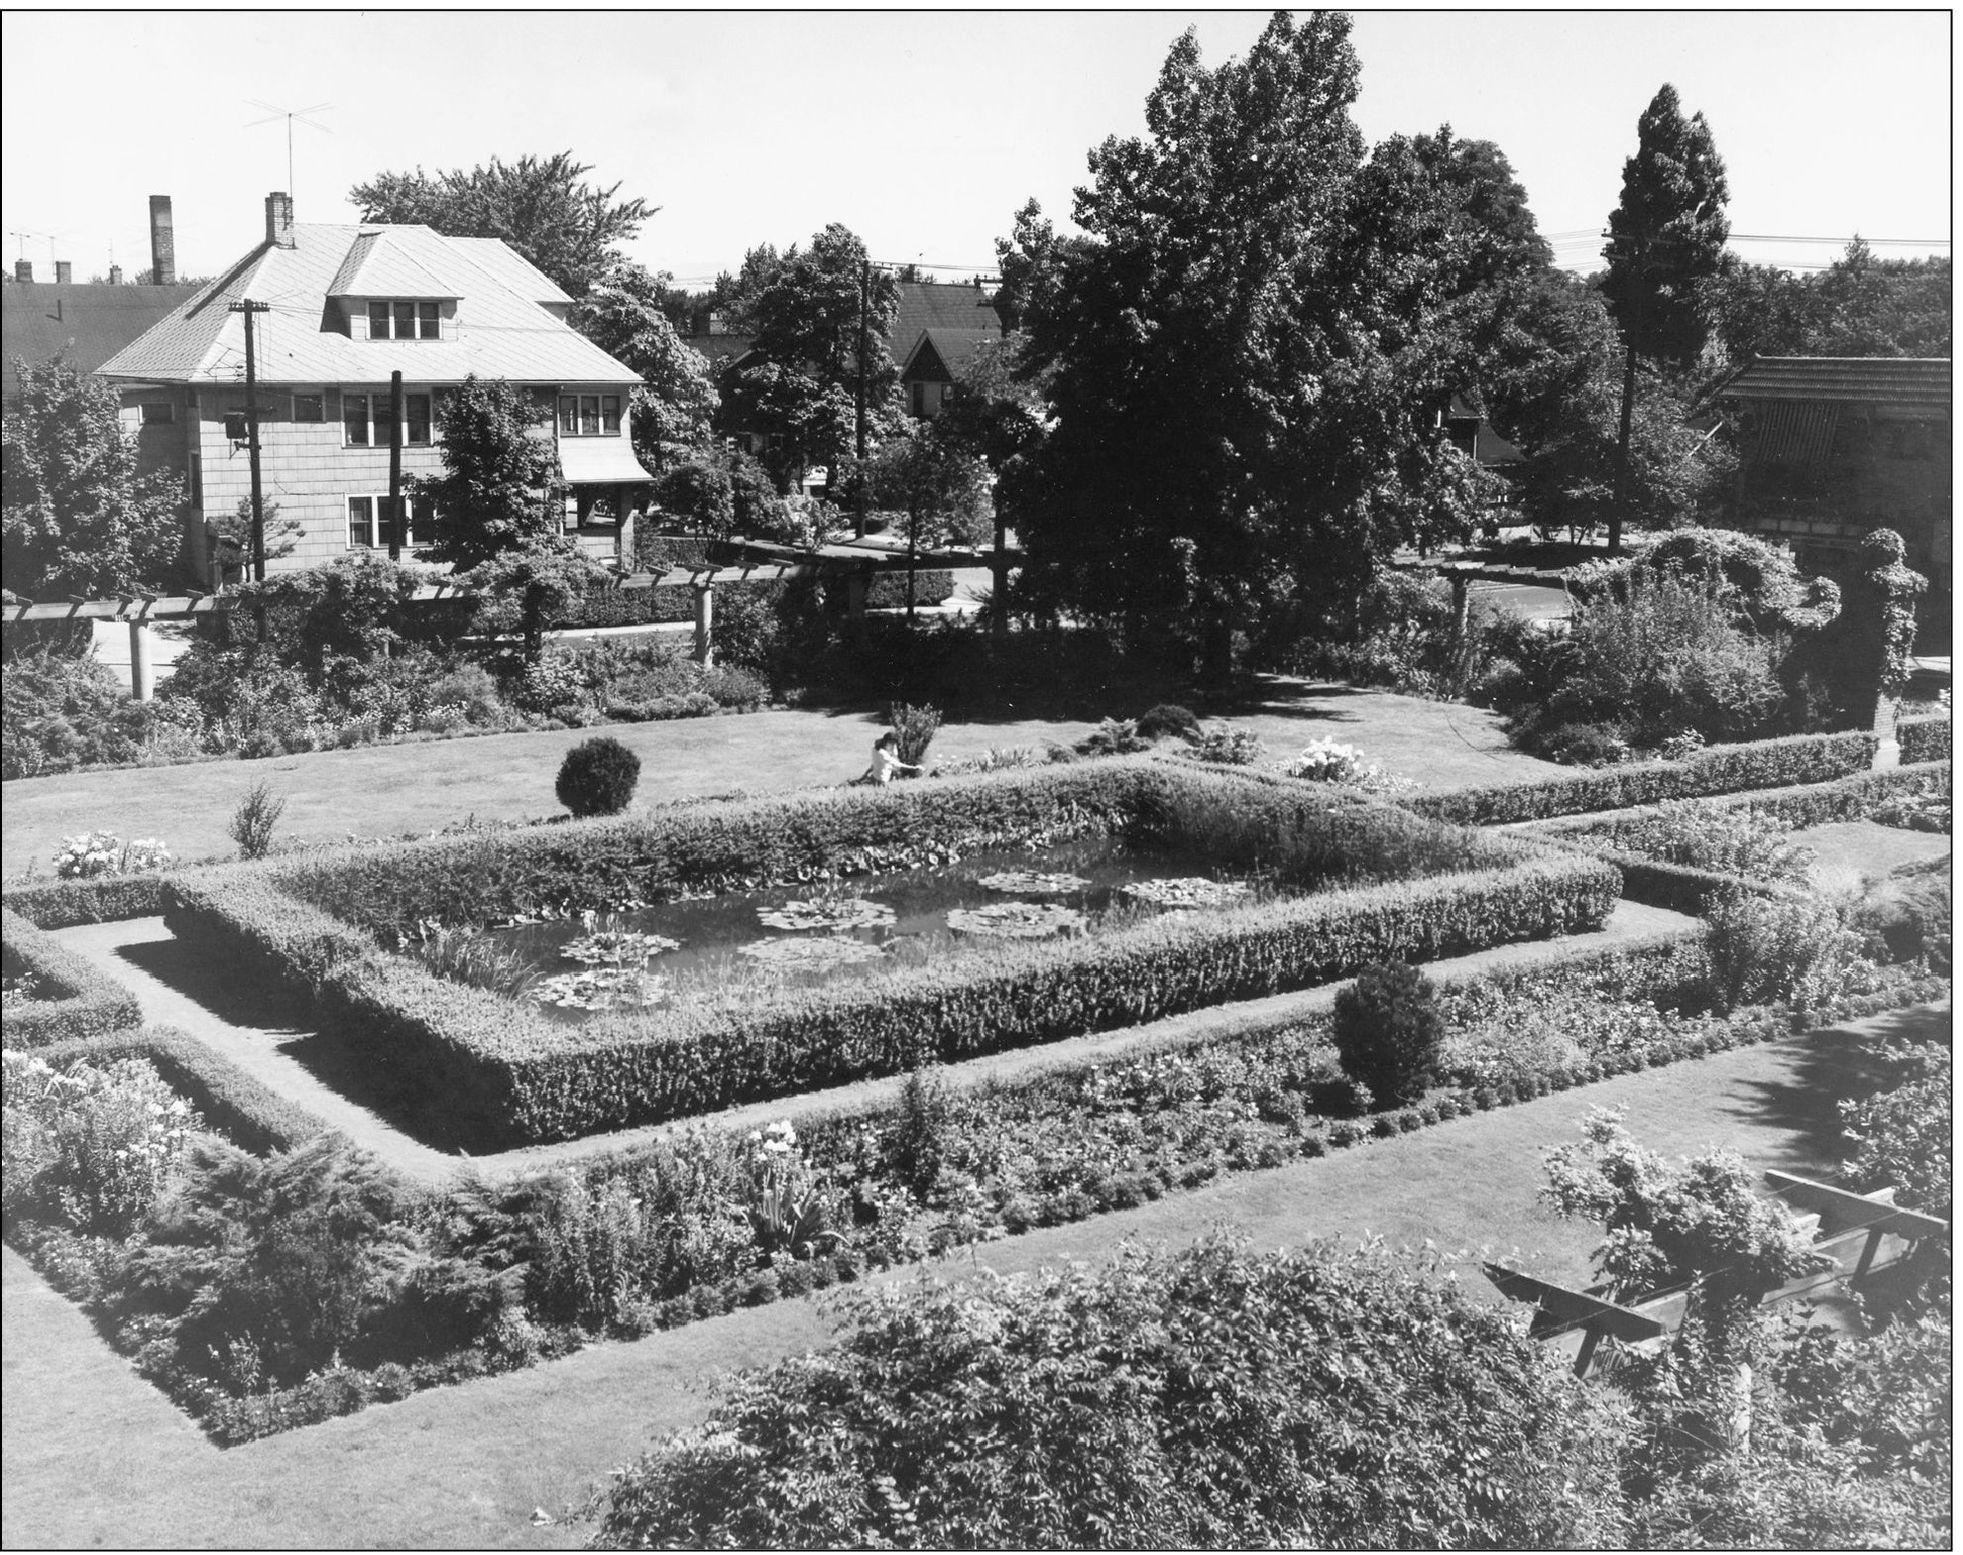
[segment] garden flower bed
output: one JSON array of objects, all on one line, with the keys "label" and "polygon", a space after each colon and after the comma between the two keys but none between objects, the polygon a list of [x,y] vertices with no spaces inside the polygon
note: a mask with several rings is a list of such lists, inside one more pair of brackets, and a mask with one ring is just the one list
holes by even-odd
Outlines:
[{"label": "garden flower bed", "polygon": [[[755,802],[690,806],[645,819],[548,826],[211,871],[172,884],[171,927],[188,942],[273,972],[312,994],[321,1026],[407,1095],[424,1097],[423,1130],[472,1149],[566,1138],[1087,1032],[1333,980],[1376,958],[1427,959],[1598,927],[1617,893],[1615,872],[1594,860],[1432,822],[1349,795],[1134,757],[1062,767]],[[454,981],[388,949],[428,920],[473,927],[510,919],[636,908],[685,894],[823,882],[950,862],[983,849],[1112,835],[1205,854],[1219,870],[1270,876],[1288,895],[1179,916],[1150,912],[1099,934],[990,942],[991,954],[806,987],[795,979],[641,1009],[608,1008],[569,1026],[526,1002]]]}]

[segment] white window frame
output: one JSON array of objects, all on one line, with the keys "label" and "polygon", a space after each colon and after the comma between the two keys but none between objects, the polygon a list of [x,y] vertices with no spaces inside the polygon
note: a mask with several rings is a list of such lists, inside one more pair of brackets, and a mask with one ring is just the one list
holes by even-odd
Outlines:
[{"label": "white window frame", "polygon": [[[619,393],[577,393],[557,395],[557,424],[559,437],[620,436],[623,430],[623,412],[626,396]],[[587,414],[589,405],[591,409],[590,423]]]},{"label": "white window frame", "polygon": [[[417,341],[442,339],[442,320],[441,301],[424,298],[371,298],[366,300],[369,340]],[[403,309],[408,309],[412,333],[404,334],[398,330]],[[382,333],[375,332],[378,321],[383,325]]]},{"label": "white window frame", "polygon": [[[344,448],[389,448],[389,427],[384,418],[389,411],[390,390],[351,390],[343,388],[339,391],[341,400],[341,418]],[[435,389],[404,389],[403,446],[407,448],[426,448],[435,446],[438,409]],[[411,400],[427,400],[428,410],[425,419],[428,436],[418,439],[409,434],[413,425]],[[364,401],[362,425],[366,440],[358,442],[349,437],[349,406],[353,400]]]},{"label": "white window frame", "polygon": [[[357,493],[345,496],[343,507],[347,525],[345,548],[351,551],[371,550],[384,552],[388,549],[383,529],[387,492]],[[402,549],[411,552],[427,548],[435,542],[436,517],[432,500],[404,494],[402,500],[410,516]],[[366,540],[357,540],[355,509],[357,503],[365,504]]]}]

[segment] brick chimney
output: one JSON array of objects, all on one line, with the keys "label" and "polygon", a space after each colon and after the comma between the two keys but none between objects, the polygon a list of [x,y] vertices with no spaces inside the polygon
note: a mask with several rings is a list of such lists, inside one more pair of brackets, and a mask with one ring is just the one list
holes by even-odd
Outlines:
[{"label": "brick chimney", "polygon": [[171,196],[151,195],[149,201],[153,284],[162,286],[175,284],[176,280]]},{"label": "brick chimney", "polygon": [[108,285],[122,285],[124,281],[124,272],[119,265],[111,264],[108,271]]},{"label": "brick chimney", "polygon": [[272,246],[289,249],[295,247],[294,233],[293,204],[290,194],[283,192],[271,192],[266,198],[266,241]]},{"label": "brick chimney", "polygon": [[33,283],[32,262],[25,258],[17,258],[14,275],[16,283]]},{"label": "brick chimney", "polygon": [[72,263],[68,261],[55,261],[55,280],[57,284],[72,284]]}]

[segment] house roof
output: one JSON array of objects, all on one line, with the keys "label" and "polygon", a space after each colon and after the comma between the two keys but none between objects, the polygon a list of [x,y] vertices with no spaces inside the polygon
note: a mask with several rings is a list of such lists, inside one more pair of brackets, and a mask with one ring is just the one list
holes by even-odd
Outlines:
[{"label": "house roof", "polygon": [[921,331],[930,329],[981,330],[998,337],[1002,332],[1000,322],[987,294],[972,284],[921,282],[900,282],[898,309],[889,337],[895,356],[918,340]]},{"label": "house roof", "polygon": [[711,335],[695,335],[684,337],[684,342],[704,357],[719,372],[738,363],[754,349],[755,336],[746,334],[715,334]]},{"label": "house roof", "polygon": [[[893,353],[901,365],[902,381],[921,380],[949,381],[969,363],[984,344],[1001,338],[1000,329],[970,325],[959,328],[928,328],[921,330],[913,343]],[[902,338],[895,335],[896,344]]]},{"label": "house roof", "polygon": [[20,389],[13,365],[16,356],[37,363],[59,354],[80,371],[89,373],[199,291],[198,285],[153,286],[32,282],[0,285],[0,299],[4,299],[4,325],[0,329],[0,358],[4,358],[5,397],[11,401]]},{"label": "house roof", "polygon": [[1948,410],[1951,397],[1951,360],[1944,358],[1878,358],[1756,357],[1709,393],[1705,399],[1809,401],[1927,407]]},{"label": "house roof", "polygon": [[[236,383],[244,370],[243,315],[230,312],[229,303],[248,298],[272,305],[255,319],[257,372],[266,384],[384,382],[395,368],[419,383],[459,382],[470,374],[532,384],[639,382],[638,376],[549,312],[543,304],[571,299],[496,240],[449,238],[421,226],[296,224],[291,248],[262,244],[96,369],[102,377],[149,382]],[[330,296],[375,294],[458,298],[452,336],[441,340],[367,341],[341,333]],[[336,290],[372,286],[387,291]]]}]

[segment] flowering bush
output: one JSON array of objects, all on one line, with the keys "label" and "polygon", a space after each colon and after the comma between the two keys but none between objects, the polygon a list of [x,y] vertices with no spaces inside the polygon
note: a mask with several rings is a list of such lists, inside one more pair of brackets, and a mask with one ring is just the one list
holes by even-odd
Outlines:
[{"label": "flowering bush", "polygon": [[77,1063],[64,1073],[37,1057],[10,1051],[4,1053],[4,1185],[0,1193],[8,1214],[36,1206],[84,1229],[120,1232],[146,1218],[179,1165],[188,1136],[201,1125],[197,1113],[175,1095],[146,1061],[122,1060],[102,1068]]},{"label": "flowering bush", "polygon": [[818,1250],[820,1242],[837,1240],[826,1228],[826,1210],[820,1186],[803,1159],[792,1124],[784,1120],[749,1134],[748,1181],[742,1209],[760,1247],[770,1254],[785,1253],[795,1256]]},{"label": "flowering bush", "polygon": [[1194,758],[1207,763],[1225,765],[1252,765],[1265,754],[1265,745],[1252,731],[1236,729],[1207,730],[1191,740]]},{"label": "flowering bush", "polygon": [[1288,777],[1304,780],[1347,784],[1378,793],[1394,793],[1408,790],[1416,786],[1411,780],[1388,773],[1381,765],[1366,762],[1360,749],[1325,736],[1313,741],[1294,756],[1278,764],[1278,770]]},{"label": "flowering bush", "polygon": [[141,872],[166,868],[174,861],[161,839],[139,839],[126,843],[114,834],[104,832],[64,838],[62,850],[53,861],[56,874],[63,878],[91,878],[103,875]]}]

